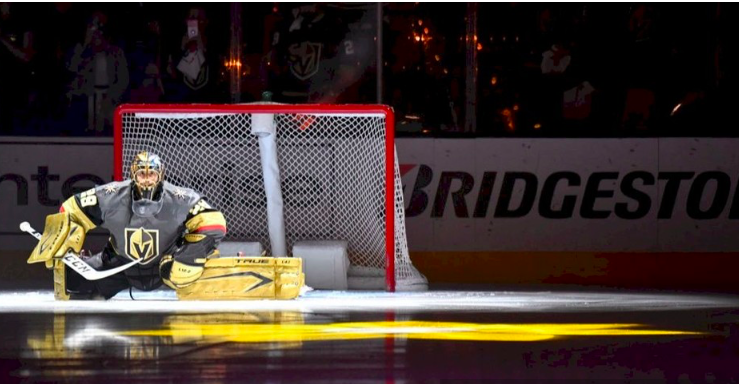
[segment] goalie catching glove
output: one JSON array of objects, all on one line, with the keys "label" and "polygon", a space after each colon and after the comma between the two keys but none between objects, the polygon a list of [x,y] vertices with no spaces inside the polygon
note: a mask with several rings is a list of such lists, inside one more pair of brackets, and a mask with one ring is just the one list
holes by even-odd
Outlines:
[{"label": "goalie catching glove", "polygon": [[164,283],[172,289],[176,289],[183,288],[193,283],[202,275],[206,259],[203,255],[210,257],[217,255],[217,251],[210,251],[215,248],[213,238],[200,234],[187,234],[184,236],[185,244],[173,255],[165,255],[162,259],[159,266],[160,275]]}]

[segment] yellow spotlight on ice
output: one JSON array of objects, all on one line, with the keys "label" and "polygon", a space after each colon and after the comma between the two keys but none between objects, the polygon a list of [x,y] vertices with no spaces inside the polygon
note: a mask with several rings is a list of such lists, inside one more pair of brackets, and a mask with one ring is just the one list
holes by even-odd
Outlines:
[{"label": "yellow spotlight on ice", "polygon": [[704,335],[706,332],[653,329],[641,324],[565,323],[540,323],[536,324],[496,323],[430,322],[426,321],[370,322],[356,322],[319,324],[285,323],[279,324],[219,323],[205,324],[198,322],[180,321],[169,325],[166,329],[125,331],[117,334],[127,336],[153,336],[179,338],[188,337],[199,337],[202,341],[248,343],[283,342],[333,341],[368,339],[380,339],[391,337],[426,340],[463,340],[511,342],[531,342],[570,337],[606,337],[623,336],[628,337],[651,336],[687,336]]}]

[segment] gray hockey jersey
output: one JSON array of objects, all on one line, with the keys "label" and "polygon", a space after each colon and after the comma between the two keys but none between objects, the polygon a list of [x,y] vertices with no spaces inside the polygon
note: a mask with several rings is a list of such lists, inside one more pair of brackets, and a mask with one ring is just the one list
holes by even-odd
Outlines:
[{"label": "gray hockey jersey", "polygon": [[151,217],[142,217],[134,214],[132,209],[133,189],[131,180],[114,182],[99,186],[71,197],[63,204],[61,210],[69,213],[74,221],[80,224],[88,231],[96,227],[107,229],[110,233],[109,248],[113,248],[118,256],[131,260],[142,259],[140,265],[133,268],[144,269],[157,268],[162,255],[173,253],[182,237],[187,233],[199,233],[214,237],[216,246],[226,233],[226,224],[222,214],[211,206],[194,190],[173,185],[165,181],[161,187],[162,208]]}]

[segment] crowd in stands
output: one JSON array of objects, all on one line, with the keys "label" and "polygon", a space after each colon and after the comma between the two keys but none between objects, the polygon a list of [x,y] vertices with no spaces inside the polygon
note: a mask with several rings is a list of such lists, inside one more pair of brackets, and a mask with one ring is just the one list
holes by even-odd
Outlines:
[{"label": "crowd in stands", "polygon": [[[734,101],[734,36],[731,20],[736,8],[733,4],[677,4],[385,3],[378,12],[378,3],[298,3],[218,4],[138,3],[116,4],[72,3],[0,3],[0,136],[111,136],[113,111],[120,103],[226,103],[258,101],[264,91],[272,91],[275,101],[294,103],[385,103],[396,109],[400,136],[589,137],[736,136],[730,126]],[[241,35],[234,39],[235,22]]]}]

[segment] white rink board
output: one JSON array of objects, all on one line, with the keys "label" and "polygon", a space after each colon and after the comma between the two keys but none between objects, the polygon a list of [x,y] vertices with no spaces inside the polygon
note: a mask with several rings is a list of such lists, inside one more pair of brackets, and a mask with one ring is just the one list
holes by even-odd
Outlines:
[{"label": "white rink board", "polygon": [[[736,186],[739,179],[739,159],[735,152],[739,139],[685,139],[398,139],[397,143],[401,169],[407,170],[403,177],[407,232],[411,251],[573,251],[596,252],[718,252],[739,250],[739,220],[728,218],[737,193]],[[698,175],[709,171],[718,171],[730,180],[724,191],[727,195],[726,204],[714,218],[691,218],[686,212],[690,190]],[[499,217],[496,213],[505,175],[517,172],[532,174],[537,183],[532,209],[519,217]],[[539,212],[545,180],[557,172],[567,172],[579,178],[579,185],[571,185],[562,179],[552,191],[551,209],[561,210],[565,195],[577,199],[571,216],[566,218],[547,218]],[[681,182],[670,217],[659,217],[667,180],[659,180],[662,175],[685,171],[693,176]],[[625,204],[626,210],[637,211],[640,203],[625,193],[621,185],[628,174],[642,174],[653,179],[651,186],[641,178],[628,184],[649,202],[640,208],[645,211],[636,218],[618,217],[614,211],[617,204]],[[610,175],[598,183],[598,193],[613,196],[597,196],[588,206],[608,217],[584,217],[581,211],[586,193],[588,181],[594,174]],[[718,181],[711,181],[695,191],[700,198],[699,209],[708,210],[717,194]],[[509,207],[519,207],[524,193],[524,181],[514,182]],[[486,174],[496,173],[492,190],[487,199],[480,189]],[[412,200],[414,190],[428,199],[425,207]],[[476,215],[475,209],[481,197],[489,202],[486,210]],[[448,190],[443,189],[442,175],[453,175]],[[464,195],[462,177],[472,181],[470,191]],[[442,211],[433,204],[445,196],[447,200]],[[455,204],[452,195],[456,192],[462,195]],[[431,173],[431,180],[423,178]]]},{"label": "white rink board", "polygon": [[[684,204],[676,204],[672,220],[660,220],[660,236],[663,249],[670,250],[694,250],[696,244],[700,244],[700,251],[739,251],[739,219],[725,219],[734,199],[735,209],[739,209],[739,200],[736,200],[739,182],[739,165],[738,140],[693,138],[695,139],[663,139],[660,144],[659,164],[662,169],[679,170],[701,173],[708,171],[718,171],[728,174],[731,179],[731,188],[728,198],[728,203],[718,219],[706,220],[692,220],[686,212]],[[715,185],[709,185],[700,204],[705,207],[709,196],[715,193]],[[679,190],[677,201],[687,201],[689,189],[684,187]]]},{"label": "white rink board", "polygon": [[[95,178],[106,183],[113,179],[113,150],[112,139],[46,138],[23,138],[5,137],[0,139],[0,187],[0,211],[2,215],[0,222],[0,250],[31,250],[37,241],[29,235],[20,232],[18,224],[27,220],[38,232],[43,229],[46,215],[58,212],[60,206],[64,199],[63,190],[66,186],[82,191],[93,187]],[[20,189],[16,187],[16,180],[21,184]]]},{"label": "white rink board", "polygon": [[[397,146],[403,177],[405,203],[407,209],[422,166],[432,173],[428,185],[420,189],[427,195],[426,206],[406,218],[410,251],[587,251],[622,252],[632,251],[731,252],[739,250],[738,220],[728,218],[737,194],[739,178],[739,139],[499,139],[397,139]],[[62,192],[65,183],[77,188],[93,187],[89,176],[105,181],[111,180],[113,169],[112,141],[108,139],[4,138],[0,139],[0,213],[0,250],[30,249],[36,241],[19,231],[18,224],[24,220],[41,230],[46,215],[57,211],[63,197]],[[692,218],[686,208],[691,188],[698,175],[713,171],[728,176],[727,202],[716,217],[705,219]],[[520,218],[495,217],[504,175],[513,172],[533,173],[538,182],[533,208]],[[563,181],[555,188],[552,197],[552,209],[561,209],[565,196],[575,196],[576,203],[572,218],[556,219],[542,217],[538,211],[545,179],[558,172],[572,172],[580,178],[580,185],[571,186]],[[644,172],[656,178],[653,185],[634,184],[634,188],[648,197],[651,206],[645,215],[636,219],[622,219],[613,213],[615,204],[624,203],[633,210],[638,204],[619,187],[624,178],[630,172]],[[463,182],[452,177],[442,215],[431,217],[443,171],[468,174],[473,183],[471,190],[462,197],[468,210],[467,217],[458,217],[451,194],[461,188]],[[600,189],[613,191],[613,196],[594,199],[593,209],[611,212],[607,218],[583,218],[580,212],[588,179],[595,172],[617,172],[617,179],[600,181]],[[680,183],[670,218],[657,218],[667,181],[657,179],[664,172],[687,172],[693,175]],[[474,216],[485,172],[497,174],[486,207],[481,217]],[[716,196],[718,182],[707,182],[699,195],[701,209],[707,209]],[[515,182],[510,205],[514,207],[520,204],[524,186]],[[15,181],[25,185],[18,192]],[[41,177],[40,169],[48,173]]]}]

